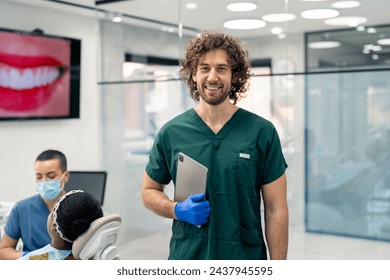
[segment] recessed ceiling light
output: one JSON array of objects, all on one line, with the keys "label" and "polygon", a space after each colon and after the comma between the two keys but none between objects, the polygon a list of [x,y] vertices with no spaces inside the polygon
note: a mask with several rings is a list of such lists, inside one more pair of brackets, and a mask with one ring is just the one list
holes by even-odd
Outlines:
[{"label": "recessed ceiling light", "polygon": [[367,19],[363,17],[358,17],[347,16],[343,17],[339,17],[328,19],[327,19],[323,22],[327,25],[338,26],[346,26],[355,27],[359,25],[367,22]]},{"label": "recessed ceiling light", "polygon": [[363,52],[368,51],[368,53],[372,51],[373,52],[378,52],[382,50],[383,49],[382,46],[378,45],[371,44],[367,44],[363,46]]},{"label": "recessed ceiling light", "polygon": [[175,28],[167,26],[164,26],[160,29],[163,31],[172,33],[175,32]]},{"label": "recessed ceiling light", "polygon": [[320,41],[316,42],[312,42],[308,44],[308,47],[312,49],[326,49],[339,47],[341,45],[340,42],[336,41]]},{"label": "recessed ceiling light", "polygon": [[331,18],[335,17],[339,15],[339,13],[337,10],[329,9],[314,9],[312,10],[307,10],[301,13],[301,15],[303,18],[310,19],[324,19]]},{"label": "recessed ceiling light", "polygon": [[255,29],[264,27],[266,24],[264,21],[255,19],[240,19],[236,20],[232,20],[224,22],[223,26],[226,28],[231,29],[240,29],[244,30],[247,29]]},{"label": "recessed ceiling light", "polygon": [[378,60],[379,59],[379,55],[375,54],[373,54],[372,57],[373,60]]},{"label": "recessed ceiling light", "polygon": [[322,1],[328,1],[326,0],[302,0],[300,1],[305,1],[310,2],[308,1],[313,2],[319,1],[317,2]]},{"label": "recessed ceiling light", "polygon": [[197,4],[192,2],[190,2],[186,4],[186,8],[190,10],[196,9],[197,8]]},{"label": "recessed ceiling light", "polygon": [[331,4],[331,5],[333,8],[342,9],[354,8],[360,6],[360,2],[358,1],[339,1]]},{"label": "recessed ceiling light", "polygon": [[390,45],[390,38],[385,38],[377,40],[377,44],[382,45]]},{"label": "recessed ceiling light", "polygon": [[251,11],[256,9],[257,7],[257,5],[253,3],[245,2],[242,2],[238,3],[232,3],[227,5],[227,9],[231,11],[238,12]]},{"label": "recessed ceiling light", "polygon": [[365,31],[365,26],[360,25],[356,27],[356,30],[360,32]]},{"label": "recessed ceiling light", "polygon": [[262,18],[262,19],[268,22],[285,22],[290,21],[295,19],[297,17],[293,14],[287,13],[275,13],[273,14],[264,15]]},{"label": "recessed ceiling light", "polygon": [[112,19],[112,22],[118,23],[122,21],[122,18],[121,17],[117,15],[118,16],[114,16]]},{"label": "recessed ceiling light", "polygon": [[282,29],[279,27],[275,27],[271,29],[271,33],[277,35],[277,34],[281,34],[282,33]]},{"label": "recessed ceiling light", "polygon": [[371,27],[367,29],[367,33],[374,34],[372,33],[376,33],[376,29],[372,27]]}]

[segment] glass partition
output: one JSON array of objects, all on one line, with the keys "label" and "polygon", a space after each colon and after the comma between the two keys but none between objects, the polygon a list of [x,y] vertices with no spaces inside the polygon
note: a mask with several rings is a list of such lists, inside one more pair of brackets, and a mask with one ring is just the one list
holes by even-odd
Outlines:
[{"label": "glass partition", "polygon": [[388,25],[366,27],[360,26],[356,28],[309,33],[305,33],[306,70],[309,74],[305,78],[305,89],[306,112],[305,116],[306,158],[306,227],[307,231],[383,240],[390,240],[390,188],[389,181],[390,171],[388,167],[390,156],[390,109],[389,46],[386,38],[390,37],[390,29]]},{"label": "glass partition", "polygon": [[308,231],[384,240],[390,240],[390,121],[390,71],[367,71],[363,72],[351,72],[307,75],[305,80],[306,84],[306,184],[306,226]]},{"label": "glass partition", "polygon": [[[261,75],[253,77],[251,91],[238,105],[273,121],[280,135],[283,149],[288,165],[288,199],[290,210],[290,227],[301,227],[304,209],[306,231],[384,240],[389,240],[390,175],[386,167],[389,163],[390,137],[388,121],[390,117],[390,83],[388,71],[371,71],[334,74]],[[142,175],[155,134],[166,121],[194,105],[193,101],[189,99],[186,87],[180,80],[165,81],[152,81],[102,85],[104,102],[104,158],[109,174],[105,209],[111,212],[119,213],[124,217],[122,238],[124,242],[151,235],[170,231],[171,221],[153,214],[141,204],[141,187]],[[166,192],[170,198],[173,193],[173,185],[167,185]]]},{"label": "glass partition", "polygon": [[[369,50],[370,56],[360,55],[363,49],[358,46],[363,33],[356,35],[357,29],[340,30],[338,36],[331,37],[334,41],[343,39],[342,45],[348,48],[322,49],[311,46],[319,41],[330,41],[329,30],[310,34],[289,32],[290,24],[283,24],[283,34],[254,36],[237,36],[246,44],[253,60],[271,61],[268,67],[255,69],[248,96],[237,104],[272,121],[278,130],[287,162],[288,198],[291,228],[310,232],[359,237],[372,239],[389,240],[390,189],[389,185],[390,177],[388,169],[390,145],[390,119],[388,58],[384,55],[378,61],[372,57],[379,48]],[[115,14],[107,12],[100,22],[101,73],[98,79],[103,103],[103,151],[105,168],[108,172],[105,211],[123,215],[121,243],[131,242],[146,236],[170,232],[171,220],[157,216],[142,205],[141,196],[142,176],[155,135],[161,126],[170,119],[196,105],[189,97],[186,86],[178,77],[179,65],[165,65],[143,58],[156,57],[180,62],[187,42],[199,32],[181,21],[190,18],[190,11],[184,9],[180,1],[176,1],[172,10],[172,20],[168,26],[156,19],[148,23],[139,24],[139,10],[134,10],[134,17],[128,17],[121,23],[113,23],[110,18]],[[172,197],[173,188],[171,184],[166,187],[167,196]],[[289,12],[288,1],[284,1],[284,11]],[[368,33],[364,40],[372,38],[372,33]],[[376,29],[388,33],[385,27]],[[129,62],[129,56],[138,58]],[[143,1],[148,4],[152,5],[152,1]]]},{"label": "glass partition", "polygon": [[330,70],[339,70],[337,71],[356,69],[372,69],[385,68],[390,66],[390,39],[390,25],[383,25],[379,26],[371,26],[369,27],[359,26],[355,28],[326,30],[324,31],[305,33],[306,58],[305,62],[306,66],[306,71],[311,72]]},{"label": "glass partition", "polygon": [[[122,231],[121,235],[125,242],[138,237],[169,230],[171,221],[155,215],[144,207],[141,200],[141,187],[142,177],[154,139],[156,133],[165,122],[188,108],[188,97],[180,80],[172,81],[155,81],[127,83],[119,85],[115,84],[101,86],[108,94],[104,95],[104,160],[109,174],[105,207],[107,211],[121,214],[123,218]],[[173,188],[171,184],[165,189],[168,196],[173,197]]]}]

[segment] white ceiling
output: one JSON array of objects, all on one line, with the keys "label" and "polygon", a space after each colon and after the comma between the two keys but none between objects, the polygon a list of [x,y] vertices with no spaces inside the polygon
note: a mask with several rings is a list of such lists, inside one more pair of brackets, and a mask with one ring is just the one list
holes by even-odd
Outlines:
[{"label": "white ceiling", "polygon": [[[57,1],[43,0],[0,0],[1,1],[21,2],[27,5],[33,5],[96,17],[109,19],[115,12],[124,15],[124,22],[152,28],[160,29],[167,24],[176,28],[182,22],[185,35],[193,36],[201,30],[216,30],[231,34],[242,39],[263,36],[277,36],[271,34],[271,28],[276,27],[281,27],[288,38],[289,34],[340,29],[345,29],[342,33],[337,34],[333,33],[332,38],[342,43],[342,47],[337,48],[338,56],[332,54],[327,60],[337,61],[351,57],[351,61],[359,60],[351,54],[354,53],[359,56],[365,55],[361,52],[366,44],[375,44],[377,39],[390,37],[390,27],[377,28],[378,33],[372,34],[365,32],[348,32],[353,28],[345,26],[338,27],[325,25],[323,20],[313,20],[305,19],[300,16],[301,12],[308,9],[331,8],[331,4],[342,0],[329,0],[312,2],[297,0],[242,0],[249,2],[256,3],[258,7],[255,11],[238,13],[227,11],[226,4],[236,2],[236,0],[135,0],[119,1],[95,6],[95,0],[61,0]],[[390,0],[359,0],[361,5],[355,8],[339,10],[341,16],[353,16],[366,17],[368,22],[363,25],[367,27],[382,25],[390,25]],[[296,14],[296,19],[286,23],[269,23],[263,28],[246,31],[242,30],[228,30],[223,27],[223,22],[227,20],[245,18],[260,19],[267,14],[288,12]],[[390,63],[390,46],[383,46],[382,50],[376,52],[382,58],[375,63],[381,62],[383,57],[386,64]],[[327,31],[311,35],[312,40],[329,40]],[[198,6],[196,10],[187,10],[184,5],[189,2],[195,2]]]},{"label": "white ceiling", "polygon": [[[139,20],[132,20],[131,17],[135,17],[158,22],[165,23],[175,26],[182,22],[184,29],[192,32],[201,31],[207,29],[216,30],[231,34],[241,38],[256,37],[260,36],[271,35],[271,29],[274,27],[281,27],[286,34],[349,28],[349,27],[338,27],[325,25],[323,20],[313,20],[305,19],[300,16],[301,12],[308,9],[331,8],[331,4],[342,0],[334,0],[316,1],[312,2],[297,0],[241,0],[245,2],[257,3],[257,9],[249,12],[230,12],[225,8],[228,3],[239,2],[235,0],[128,0],[98,5],[97,8],[108,12],[107,14],[117,13],[127,15],[124,22],[131,22],[156,28],[161,28],[163,24],[151,24],[147,21]],[[368,19],[366,26],[390,24],[390,0],[359,0],[361,4],[359,7],[348,9],[339,9],[340,16],[362,16]],[[297,18],[295,20],[285,23],[269,23],[264,27],[260,29],[248,30],[228,30],[223,27],[223,22],[227,20],[246,18],[257,19],[261,19],[263,15],[274,13],[284,13],[286,12],[296,14]],[[96,12],[88,8],[95,8],[95,0],[67,0],[61,1],[39,0],[7,0],[9,1],[22,2],[34,5],[43,6],[62,10],[66,9],[72,12],[96,15]],[[197,4],[197,9],[193,10],[187,10],[184,5],[189,2],[193,2]],[[66,5],[67,2],[74,5]],[[101,15],[104,13],[97,13]]]},{"label": "white ceiling", "polygon": [[[98,8],[108,11],[147,19],[171,24],[176,26],[181,22],[185,29],[198,30],[202,30],[209,29],[222,31],[243,38],[270,35],[272,27],[281,27],[285,34],[345,28],[350,28],[346,26],[342,27],[329,26],[324,24],[324,20],[311,20],[302,18],[300,15],[303,10],[325,8],[332,8],[331,4],[340,0],[334,0],[316,1],[312,2],[297,0],[244,0],[241,2],[251,2],[257,4],[257,9],[249,12],[231,12],[226,9],[227,3],[240,2],[232,0],[127,0],[99,5]],[[359,0],[361,4],[359,7],[348,9],[339,9],[340,16],[362,16],[368,19],[366,26],[381,25],[390,23],[390,0]],[[223,22],[227,20],[244,18],[261,19],[263,15],[274,13],[283,13],[285,12],[296,14],[297,18],[295,20],[285,23],[269,23],[264,27],[260,29],[249,30],[228,30],[223,27]],[[69,1],[62,1],[90,7],[95,7],[95,0],[67,0]],[[184,5],[189,2],[195,2],[198,7],[194,10],[187,10]],[[39,1],[50,5],[50,1]]]}]

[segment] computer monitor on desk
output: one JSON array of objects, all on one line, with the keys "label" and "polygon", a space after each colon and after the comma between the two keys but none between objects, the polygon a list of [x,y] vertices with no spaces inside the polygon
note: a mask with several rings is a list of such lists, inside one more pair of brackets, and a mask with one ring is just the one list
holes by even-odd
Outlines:
[{"label": "computer monitor on desk", "polygon": [[82,190],[90,194],[94,197],[99,201],[101,205],[103,205],[106,185],[107,173],[106,171],[70,171],[69,181],[65,185],[65,190],[68,191],[77,189]]}]

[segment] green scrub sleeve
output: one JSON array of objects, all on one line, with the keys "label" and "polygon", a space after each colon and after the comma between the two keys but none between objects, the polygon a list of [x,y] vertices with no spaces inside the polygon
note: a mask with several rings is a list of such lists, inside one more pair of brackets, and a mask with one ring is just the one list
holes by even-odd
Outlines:
[{"label": "green scrub sleeve", "polygon": [[270,183],[274,181],[284,174],[287,167],[288,166],[283,155],[281,145],[280,139],[278,135],[277,131],[273,126],[273,130],[271,133],[272,137],[270,137],[270,141],[268,141],[267,146],[265,157],[264,169],[262,181],[262,185]]},{"label": "green scrub sleeve", "polygon": [[146,173],[155,181],[161,184],[168,184],[172,179],[171,175],[168,168],[164,154],[162,135],[163,134],[159,133],[157,135],[149,156],[149,160],[145,168]]}]

